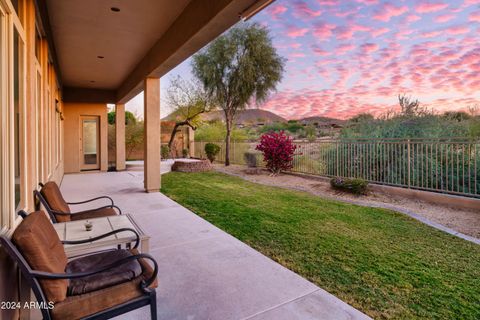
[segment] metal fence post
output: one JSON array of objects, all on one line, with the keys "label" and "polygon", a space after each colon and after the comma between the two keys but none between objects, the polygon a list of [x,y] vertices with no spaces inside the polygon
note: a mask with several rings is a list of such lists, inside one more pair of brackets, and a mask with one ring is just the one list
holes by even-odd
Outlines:
[{"label": "metal fence post", "polygon": [[336,141],[336,155],[335,153],[336,159],[336,176],[339,176],[339,150],[338,141]]},{"label": "metal fence post", "polygon": [[407,176],[408,174],[407,185],[409,189],[411,185],[410,177],[411,175],[411,161],[410,156],[411,158],[411,146],[410,139],[407,139]]}]

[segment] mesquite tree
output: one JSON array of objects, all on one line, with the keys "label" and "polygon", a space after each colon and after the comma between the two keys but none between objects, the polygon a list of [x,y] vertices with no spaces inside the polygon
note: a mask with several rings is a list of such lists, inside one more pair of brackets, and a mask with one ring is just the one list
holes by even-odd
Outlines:
[{"label": "mesquite tree", "polygon": [[179,76],[172,80],[167,92],[167,100],[170,107],[174,110],[170,116],[174,118],[175,122],[175,125],[171,134],[168,145],[169,149],[172,150],[172,145],[176,134],[181,126],[188,126],[195,130],[201,122],[201,114],[209,111],[213,109],[213,105],[210,103],[210,99],[207,93],[203,90],[203,86],[199,83],[184,80]]},{"label": "mesquite tree", "polygon": [[263,102],[280,81],[284,70],[284,60],[277,53],[273,45],[267,29],[257,24],[244,24],[233,28],[225,34],[219,37],[207,47],[193,57],[193,73],[201,82],[216,105],[224,110],[226,127],[225,165],[229,166],[230,162],[229,152],[230,148],[231,133],[237,111],[244,109],[252,102],[259,103]]}]

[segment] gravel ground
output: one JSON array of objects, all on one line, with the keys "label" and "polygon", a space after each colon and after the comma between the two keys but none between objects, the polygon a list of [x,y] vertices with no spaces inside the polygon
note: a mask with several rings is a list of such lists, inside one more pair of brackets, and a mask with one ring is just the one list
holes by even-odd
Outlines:
[{"label": "gravel ground", "polygon": [[406,211],[416,214],[429,220],[470,236],[480,238],[480,212],[464,210],[437,205],[417,200],[413,200],[400,197],[394,197],[377,192],[371,192],[365,196],[358,196],[336,191],[331,188],[328,182],[318,179],[287,174],[282,174],[275,177],[270,176],[268,171],[264,170],[257,174],[246,174],[246,166],[232,165],[228,167],[218,164],[213,165],[217,171],[233,175],[239,176],[247,180],[257,183],[304,191],[320,196],[337,200],[351,202],[356,204],[369,206],[382,207],[405,213]]}]

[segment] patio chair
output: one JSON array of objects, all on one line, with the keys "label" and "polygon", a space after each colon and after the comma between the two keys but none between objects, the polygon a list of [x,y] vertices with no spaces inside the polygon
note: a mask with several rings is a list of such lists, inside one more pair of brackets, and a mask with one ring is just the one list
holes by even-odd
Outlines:
[{"label": "patio chair", "polygon": [[[23,211],[21,215],[25,217],[13,234],[11,240],[4,236],[0,236],[0,243],[7,253],[18,265],[24,277],[32,289],[41,308],[43,319],[108,319],[150,304],[151,319],[157,319],[156,300],[157,275],[158,269],[156,261],[149,254],[139,253],[136,248],[129,250],[113,250],[96,253],[68,261],[62,243],[49,220],[43,211],[37,211],[28,215]],[[132,229],[119,229],[98,237],[84,240],[64,242],[70,244],[90,242],[120,232],[136,232]],[[153,269],[146,261],[150,260],[153,265]]]},{"label": "patio chair", "polygon": [[[55,182],[51,181],[44,184],[40,183],[40,191],[35,190],[34,195],[43,206],[49,215],[53,223],[62,222],[91,219],[108,216],[112,216],[117,214],[122,214],[121,210],[116,206],[111,198],[107,196],[102,196],[79,202],[66,202],[64,199],[58,186]],[[111,202],[110,204],[92,209],[76,212],[71,212],[70,206],[84,204],[102,199],[106,199]]]}]

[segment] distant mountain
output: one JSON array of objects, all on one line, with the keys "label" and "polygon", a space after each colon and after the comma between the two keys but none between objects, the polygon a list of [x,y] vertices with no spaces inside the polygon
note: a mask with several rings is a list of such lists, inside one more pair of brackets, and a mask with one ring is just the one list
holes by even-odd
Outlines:
[{"label": "distant mountain", "polygon": [[343,127],[346,123],[348,121],[334,118],[318,116],[312,116],[310,117],[306,117],[299,120],[297,121],[299,122],[306,125],[313,125],[316,127]]},{"label": "distant mountain", "polygon": [[[276,122],[287,122],[286,119],[273,113],[269,111],[258,109],[248,109],[238,112],[235,118],[235,124],[238,126],[244,126],[264,124],[270,124]],[[208,113],[202,114],[202,119],[206,121],[220,120],[224,121],[225,117],[224,112],[220,110],[221,111],[213,111]],[[161,120],[175,120],[175,115],[176,114],[172,113]]]},{"label": "distant mountain", "polygon": [[[242,127],[261,126],[278,122],[283,124],[288,120],[270,111],[258,109],[247,109],[237,113],[235,121],[235,125],[238,127]],[[312,125],[319,128],[343,127],[347,121],[328,117],[318,116],[312,116],[295,120],[304,125]],[[210,121],[219,120],[224,121],[224,111],[218,110],[207,113],[201,114],[203,121]],[[165,121],[176,121],[176,113],[172,113],[162,119]]]}]

